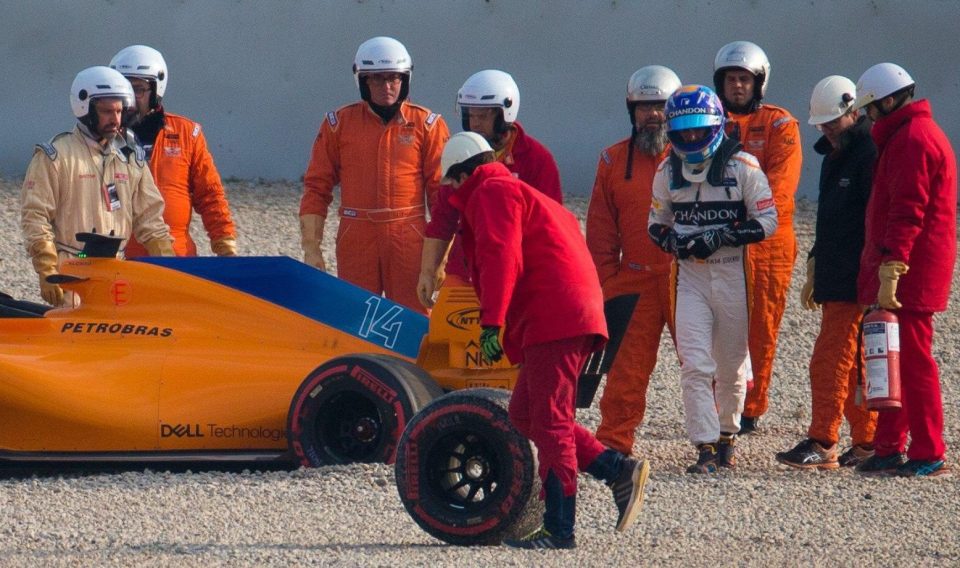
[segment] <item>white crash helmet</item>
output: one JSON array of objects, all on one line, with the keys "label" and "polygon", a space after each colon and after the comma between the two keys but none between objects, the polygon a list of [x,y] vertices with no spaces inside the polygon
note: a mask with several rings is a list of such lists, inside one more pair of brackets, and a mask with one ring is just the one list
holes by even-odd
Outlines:
[{"label": "white crash helmet", "polygon": [[682,84],[675,72],[668,68],[660,65],[649,65],[641,68],[634,72],[628,81],[626,98],[627,102],[665,102]]},{"label": "white crash helmet", "polygon": [[369,91],[365,83],[360,80],[360,75],[368,73],[395,72],[404,74],[399,100],[405,100],[409,92],[409,85],[413,67],[412,59],[403,44],[393,38],[382,36],[378,36],[365,41],[360,45],[356,54],[353,69],[354,77],[363,99],[369,101]]},{"label": "white crash helmet", "polygon": [[831,75],[819,81],[813,90],[810,101],[810,116],[808,121],[809,125],[820,125],[835,120],[853,109],[853,105],[856,98],[856,86],[850,79],[837,75]]},{"label": "white crash helmet", "polygon": [[880,63],[869,68],[863,73],[856,84],[857,98],[854,104],[858,109],[868,105],[873,102],[915,85],[914,79],[901,67],[893,63]]},{"label": "white crash helmet", "polygon": [[520,104],[520,95],[518,86],[510,74],[499,70],[490,69],[477,72],[468,78],[458,92],[457,97],[457,111],[465,120],[469,117],[463,112],[462,108],[501,108],[503,120],[509,124],[516,121]]},{"label": "white crash helmet", "polygon": [[142,45],[133,45],[120,50],[111,60],[109,66],[129,78],[139,78],[155,84],[155,101],[151,101],[151,107],[159,106],[166,89],[168,78],[168,69],[162,54],[154,48]]},{"label": "white crash helmet", "polygon": [[72,111],[75,117],[89,126],[93,126],[87,123],[93,113],[90,105],[91,101],[100,98],[117,98],[121,100],[125,110],[133,108],[135,103],[133,90],[129,81],[116,70],[103,66],[96,66],[85,69],[77,74],[72,84],[70,92],[70,102]]},{"label": "white crash helmet", "polygon": [[747,41],[734,41],[722,47],[716,55],[714,65],[714,84],[717,92],[722,98],[723,88],[724,71],[733,68],[743,69],[755,75],[754,96],[755,101],[759,101],[764,97],[770,76],[770,63],[764,51],[754,43]]},{"label": "white crash helmet", "polygon": [[492,148],[484,137],[474,132],[464,131],[451,136],[446,143],[441,154],[441,184],[448,184],[452,181],[446,176],[452,166],[459,164],[477,155],[487,152],[493,152]]}]

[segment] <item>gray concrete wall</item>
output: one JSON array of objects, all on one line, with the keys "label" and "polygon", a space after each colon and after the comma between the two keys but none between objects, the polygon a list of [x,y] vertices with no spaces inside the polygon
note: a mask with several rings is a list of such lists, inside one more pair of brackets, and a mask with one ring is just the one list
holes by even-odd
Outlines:
[{"label": "gray concrete wall", "polygon": [[889,60],[903,65],[919,84],[918,95],[932,99],[934,113],[956,145],[960,143],[960,78],[958,72],[960,1],[810,0],[617,1],[429,0],[280,1],[224,0],[73,0],[0,1],[0,111],[3,126],[0,141],[0,175],[22,176],[34,144],[73,126],[67,97],[74,74],[86,66],[107,63],[117,49],[140,42],[162,50],[170,68],[167,108],[202,122],[223,176],[299,179],[305,167],[311,144],[324,112],[358,98],[350,68],[357,45],[368,37],[390,34],[406,44],[415,61],[413,100],[444,114],[455,132],[454,100],[457,89],[470,74],[482,68],[501,68],[515,75],[521,90],[520,121],[557,155],[566,192],[589,193],[599,149],[629,134],[623,100],[626,80],[637,67],[655,62],[674,68],[684,82],[711,82],[714,53],[726,42],[746,38],[764,47],[773,65],[767,100],[790,109],[801,120],[806,154],[800,192],[814,197],[820,161],[809,148],[818,133],[806,124],[809,91],[821,77],[834,73],[856,78],[873,63]]}]

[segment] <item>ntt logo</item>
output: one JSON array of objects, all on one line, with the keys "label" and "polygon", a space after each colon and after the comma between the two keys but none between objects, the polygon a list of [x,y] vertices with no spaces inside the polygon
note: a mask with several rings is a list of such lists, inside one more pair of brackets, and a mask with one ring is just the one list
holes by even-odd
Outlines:
[{"label": "ntt logo", "polygon": [[475,329],[480,323],[480,309],[476,307],[472,307],[452,312],[447,317],[447,322],[452,326],[458,329],[465,330]]}]

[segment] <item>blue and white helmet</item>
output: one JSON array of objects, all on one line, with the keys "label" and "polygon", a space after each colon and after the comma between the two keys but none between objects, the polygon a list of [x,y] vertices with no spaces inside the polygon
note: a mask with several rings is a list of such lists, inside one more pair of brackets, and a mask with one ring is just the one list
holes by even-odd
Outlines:
[{"label": "blue and white helmet", "polygon": [[[721,101],[714,91],[703,85],[686,85],[681,87],[667,100],[665,108],[667,124],[667,134],[674,152],[686,163],[694,164],[701,163],[711,158],[719,147],[724,137],[725,114]],[[695,142],[685,142],[678,132],[690,129],[708,129],[707,137]]]}]

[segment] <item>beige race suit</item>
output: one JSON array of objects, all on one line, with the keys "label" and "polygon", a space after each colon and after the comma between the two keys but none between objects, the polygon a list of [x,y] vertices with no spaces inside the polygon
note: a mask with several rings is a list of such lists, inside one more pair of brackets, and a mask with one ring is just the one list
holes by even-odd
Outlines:
[{"label": "beige race suit", "polygon": [[140,149],[117,136],[105,149],[78,125],[73,131],[59,134],[48,143],[38,145],[26,173],[21,193],[21,226],[27,251],[31,256],[48,242],[55,243],[59,261],[74,256],[82,249],[82,244],[75,239],[76,233],[94,231],[107,235],[111,233],[126,239],[133,234],[141,242],[172,241],[169,229],[163,220],[163,202]]}]

